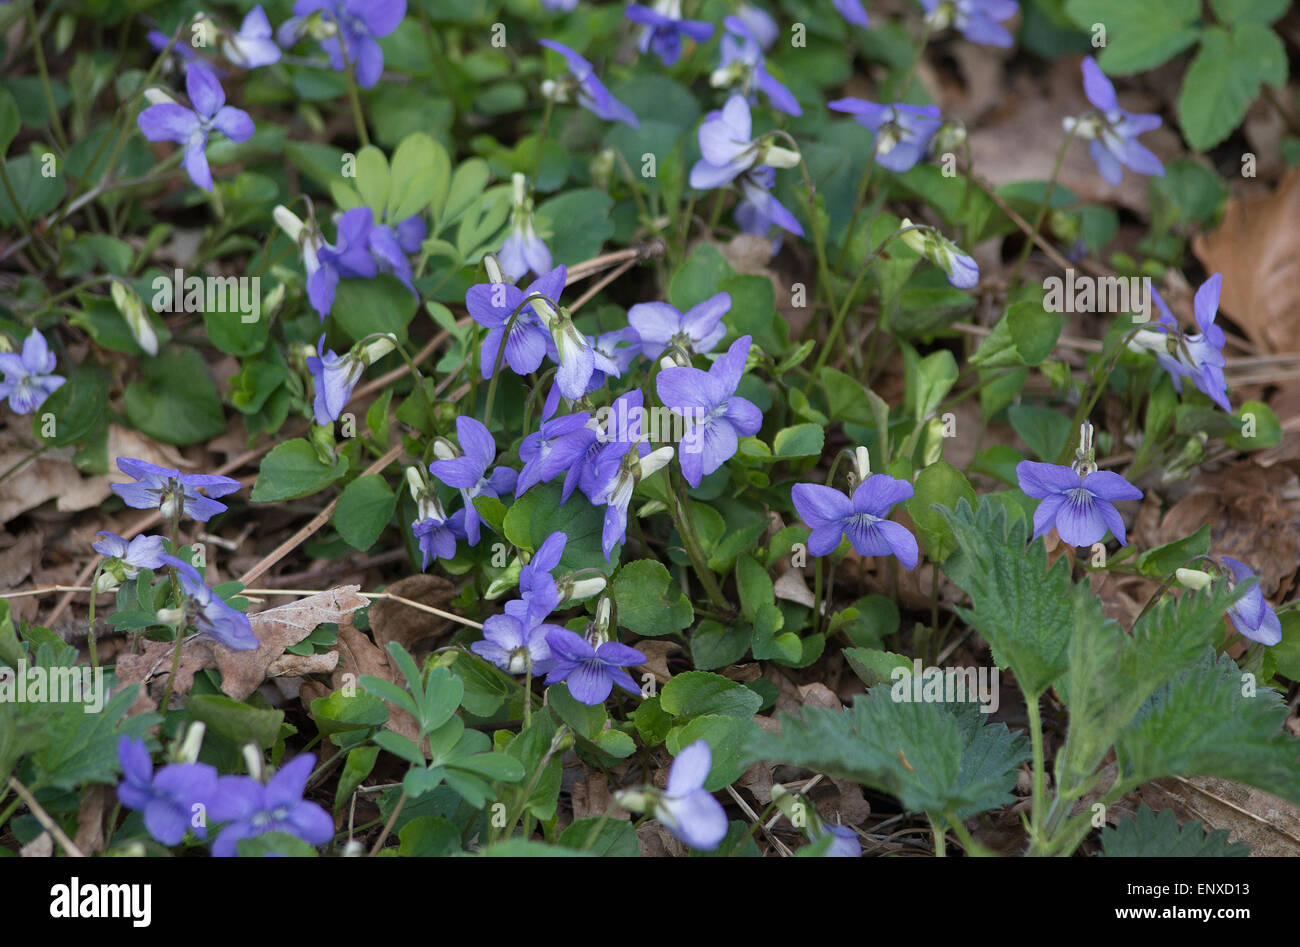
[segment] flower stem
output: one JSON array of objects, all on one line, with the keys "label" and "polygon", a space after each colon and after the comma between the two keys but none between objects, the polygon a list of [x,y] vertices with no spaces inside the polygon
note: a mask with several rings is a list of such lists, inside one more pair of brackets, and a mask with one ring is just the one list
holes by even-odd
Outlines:
[{"label": "flower stem", "polygon": [[1058,152],[1047,188],[1023,248],[1010,282],[1010,287],[1013,291],[1020,283],[1021,274],[1034,245],[1052,199],[1061,167],[1073,137],[1073,129],[1066,135]]},{"label": "flower stem", "polygon": [[370,143],[368,132],[360,102],[359,93],[354,71],[354,65],[348,55],[341,26],[332,14],[327,13],[330,19],[336,25],[340,53],[344,64],[343,70],[347,84],[350,103],[359,141],[362,147],[368,147]]},{"label": "flower stem", "polygon": [[92,668],[98,667],[97,646],[95,631],[95,612],[98,595],[97,584],[103,570],[104,561],[102,557],[97,564],[91,583],[91,589],[89,603],[88,628],[88,650],[90,663]]},{"label": "flower stem", "polygon": [[731,614],[735,611],[723,594],[714,574],[709,568],[701,550],[689,514],[688,498],[686,492],[684,479],[678,480],[672,476],[671,468],[665,468],[665,474],[670,480],[670,492],[675,502],[670,506],[675,524],[682,539],[694,570],[714,607],[725,614]]},{"label": "flower stem", "polygon": [[1038,843],[1040,826],[1044,813],[1046,796],[1045,781],[1045,767],[1043,733],[1039,705],[1039,695],[1026,695],[1026,710],[1030,729],[1033,767],[1031,836],[1034,844]]}]

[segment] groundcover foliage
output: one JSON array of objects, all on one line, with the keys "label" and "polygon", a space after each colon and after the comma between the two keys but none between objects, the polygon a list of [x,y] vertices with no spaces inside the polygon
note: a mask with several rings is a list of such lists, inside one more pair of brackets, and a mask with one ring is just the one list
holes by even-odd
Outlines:
[{"label": "groundcover foliage", "polygon": [[[1152,781],[1218,777],[1300,805],[1300,748],[1286,724],[1300,672],[1300,631],[1287,596],[1295,576],[1212,505],[1162,514],[1228,463],[1289,469],[1268,378],[1239,372],[1244,343],[1218,311],[1242,291],[1187,243],[1216,227],[1233,177],[1256,171],[1240,128],[1254,102],[1287,113],[1286,3],[933,0],[863,5],[859,0],[660,0],[648,5],[559,0],[312,0],[224,3],[29,1],[0,5],[6,76],[0,83],[0,447],[4,598],[0,600],[0,854],[546,855],[1243,854],[1224,829],[1146,807]],[[1033,134],[1049,143],[1042,173],[994,183],[943,79],[972,61],[1057,70],[1073,95]],[[1151,71],[1172,61],[1173,99],[1132,95]]]}]

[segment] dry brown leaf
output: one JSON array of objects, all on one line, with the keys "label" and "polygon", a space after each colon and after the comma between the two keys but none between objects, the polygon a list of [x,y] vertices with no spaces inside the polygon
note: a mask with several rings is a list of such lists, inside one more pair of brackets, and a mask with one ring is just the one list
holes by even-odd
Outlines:
[{"label": "dry brown leaf", "polygon": [[1177,778],[1158,780],[1141,788],[1142,798],[1155,812],[1172,807],[1183,821],[1192,818],[1201,820],[1209,830],[1228,829],[1231,842],[1241,842],[1250,845],[1253,856],[1300,856],[1300,807],[1250,786],[1217,777],[1198,776],[1185,779]]},{"label": "dry brown leaf", "polygon": [[15,589],[28,577],[39,560],[43,542],[42,534],[34,529],[20,535],[12,545],[0,552],[0,589]]},{"label": "dry brown leaf", "polygon": [[1300,169],[1291,169],[1273,195],[1229,200],[1221,225],[1213,234],[1196,236],[1192,250],[1210,273],[1222,273],[1223,279],[1219,305],[1263,352],[1300,352],[1300,226]]},{"label": "dry brown leaf", "polygon": [[[182,646],[180,663],[172,694],[174,700],[188,692],[198,671],[217,667],[222,677],[221,691],[235,700],[244,700],[263,683],[272,664],[284,654],[285,649],[301,641],[323,623],[338,623],[341,627],[354,611],[366,605],[367,600],[356,594],[358,586],[341,586],[292,603],[248,616],[252,629],[262,643],[258,649],[237,652],[206,636],[195,636]],[[117,674],[122,684],[140,683],[145,685],[131,710],[135,713],[156,708],[156,702],[149,694],[149,683],[154,681],[154,688],[163,687],[171,666],[173,642],[148,642],[141,653],[118,656]]]},{"label": "dry brown leaf", "polygon": [[111,801],[110,789],[107,785],[97,784],[89,787],[82,798],[79,809],[77,830],[73,841],[77,848],[87,855],[97,854],[104,850],[104,815],[107,803]]},{"label": "dry brown leaf", "polygon": [[[437,634],[446,625],[446,621],[397,601],[377,599],[371,607],[369,614],[370,626],[376,645],[385,652],[390,641],[398,641],[408,652],[414,652],[416,643]],[[445,609],[456,593],[456,586],[444,577],[427,574],[419,574],[404,578],[387,586],[386,592],[432,607]]]}]

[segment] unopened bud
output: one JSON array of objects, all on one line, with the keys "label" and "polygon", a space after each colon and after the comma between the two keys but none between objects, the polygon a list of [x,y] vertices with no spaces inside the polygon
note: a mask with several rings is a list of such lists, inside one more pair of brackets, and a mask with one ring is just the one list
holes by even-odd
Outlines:
[{"label": "unopened bud", "polygon": [[1178,582],[1185,587],[1194,590],[1202,590],[1212,583],[1213,577],[1205,571],[1192,569],[1180,568],[1175,570],[1175,575]]},{"label": "unopened bud", "polygon": [[197,761],[205,733],[205,724],[200,721],[193,721],[186,732],[184,740],[177,752],[176,761],[180,763],[191,763]]},{"label": "unopened bud", "polygon": [[113,281],[110,290],[115,305],[126,321],[134,339],[149,356],[156,356],[158,351],[158,339],[144,308],[142,300],[131,286],[123,282]]}]

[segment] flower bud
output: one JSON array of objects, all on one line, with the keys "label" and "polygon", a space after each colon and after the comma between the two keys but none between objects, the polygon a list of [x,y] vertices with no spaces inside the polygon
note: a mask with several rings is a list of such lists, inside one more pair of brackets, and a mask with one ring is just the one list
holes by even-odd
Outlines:
[{"label": "flower bud", "polygon": [[500,283],[505,282],[505,276],[495,255],[489,253],[484,256],[483,261],[489,282],[494,283]]},{"label": "flower bud", "polygon": [[249,775],[259,782],[263,781],[263,760],[261,751],[255,743],[250,742],[243,745],[242,753]]},{"label": "flower bud", "polygon": [[620,807],[630,812],[643,813],[652,805],[650,794],[644,790],[634,789],[617,791],[614,795],[614,801]]},{"label": "flower bud", "polygon": [[1213,577],[1207,572],[1193,569],[1179,568],[1175,570],[1175,575],[1178,582],[1185,587],[1194,590],[1200,590],[1205,588],[1213,582]]},{"label": "flower bud", "polygon": [[151,105],[165,104],[177,104],[175,100],[162,89],[154,88],[145,90],[144,95]]},{"label": "flower bud", "polygon": [[126,321],[134,339],[149,356],[156,356],[158,351],[158,339],[144,308],[142,300],[130,285],[114,280],[111,285],[110,290],[115,305]]},{"label": "flower bud", "polygon": [[378,338],[373,339],[363,347],[359,355],[360,359],[365,365],[370,366],[394,350],[398,343],[397,337],[390,333]]},{"label": "flower bud", "polygon": [[160,623],[173,627],[179,626],[185,620],[185,611],[181,608],[169,608],[159,610],[156,617]]},{"label": "flower bud", "polygon": [[639,459],[638,479],[644,479],[669,463],[674,455],[674,448],[670,446],[664,446]]},{"label": "flower bud", "polygon": [[492,600],[498,598],[518,585],[523,563],[519,557],[515,557],[503,573],[491,582],[484,594],[485,599]]},{"label": "flower bud", "polygon": [[176,761],[180,763],[191,763],[197,761],[205,733],[205,724],[200,721],[193,721],[186,732],[184,740],[177,751]]},{"label": "flower bud", "polygon": [[282,205],[277,205],[273,210],[273,218],[278,226],[296,243],[300,243],[305,224],[291,211]]},{"label": "flower bud", "polygon": [[561,595],[561,602],[584,599],[600,593],[605,589],[606,583],[604,576],[599,576],[583,578],[576,578],[571,574],[560,579],[556,584]]}]

